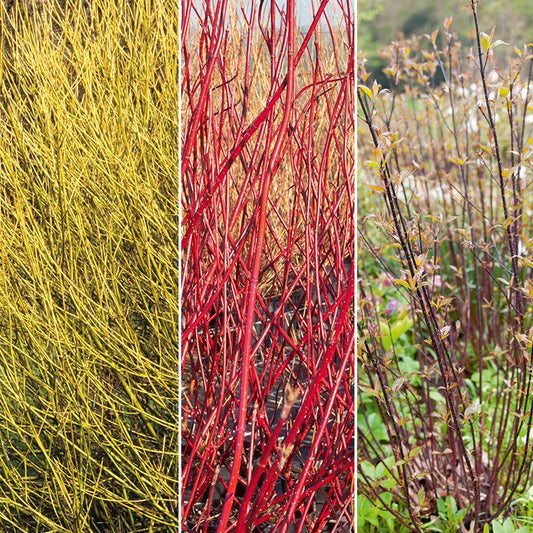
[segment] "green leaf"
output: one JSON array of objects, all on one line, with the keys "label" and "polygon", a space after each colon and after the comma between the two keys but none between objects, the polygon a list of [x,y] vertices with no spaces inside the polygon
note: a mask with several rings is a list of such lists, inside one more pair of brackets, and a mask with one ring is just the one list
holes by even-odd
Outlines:
[{"label": "green leaf", "polygon": [[491,524],[493,533],[505,533],[505,530],[502,524],[500,524],[497,520],[493,520]]},{"label": "green leaf", "polygon": [[429,397],[434,401],[438,403],[442,403],[446,401],[445,400],[441,393],[439,391],[435,390],[431,390],[429,393]]},{"label": "green leaf", "polygon": [[368,527],[365,526],[366,523],[372,524],[373,526],[378,527],[380,526],[380,521],[378,516],[380,512],[379,510],[369,499],[362,495],[358,495],[357,502],[357,528],[359,532],[368,531]]},{"label": "green leaf", "polygon": [[380,323],[382,335],[382,344],[385,351],[388,351],[401,335],[411,329],[413,325],[413,320],[407,316],[402,319],[398,321],[391,326],[384,322]]},{"label": "green leaf", "polygon": [[447,507],[444,499],[443,498],[439,498],[437,501],[437,508],[439,516],[443,517],[446,516],[447,512],[446,514]]},{"label": "green leaf", "polygon": [[387,432],[386,427],[379,413],[371,413],[368,417],[368,421],[371,429],[376,439],[380,442],[389,443],[389,436]]},{"label": "green leaf", "polygon": [[[414,377],[413,375],[418,372],[420,368],[420,364],[417,360],[410,357],[405,357],[404,359],[398,362],[398,366],[402,374],[409,374]],[[412,384],[416,385],[414,381],[416,380],[412,379]],[[417,375],[417,379],[419,379]]]},{"label": "green leaf", "polygon": [[451,511],[454,517],[457,513],[457,503],[454,497],[449,497],[449,503]]},{"label": "green leaf", "polygon": [[503,524],[504,529],[505,533],[514,533],[515,529],[515,527],[511,519],[512,518],[507,518]]},{"label": "green leaf", "polygon": [[374,480],[377,478],[376,472],[376,468],[373,464],[368,461],[365,461],[361,462],[361,469],[364,475],[368,477],[369,479]]},{"label": "green leaf", "polygon": [[391,333],[392,341],[395,342],[401,335],[413,327],[413,320],[409,317],[405,317],[404,319],[397,322],[391,329]]}]

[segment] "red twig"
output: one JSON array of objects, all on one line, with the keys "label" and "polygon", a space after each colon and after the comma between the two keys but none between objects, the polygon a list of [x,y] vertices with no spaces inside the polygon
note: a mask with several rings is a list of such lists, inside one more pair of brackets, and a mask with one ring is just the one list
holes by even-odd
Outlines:
[{"label": "red twig", "polygon": [[283,119],[278,131],[278,135],[270,159],[270,163],[264,178],[262,186],[258,228],[255,249],[250,252],[253,256],[253,263],[252,276],[249,284],[248,295],[245,334],[243,344],[243,351],[241,373],[241,386],[234,461],[220,522],[216,532],[220,533],[225,530],[232,506],[238,479],[243,449],[247,409],[248,383],[253,327],[255,316],[255,304],[265,236],[267,211],[270,187],[272,179],[279,165],[279,153],[289,125],[290,116],[294,94],[294,57],[295,11],[294,0],[287,0],[287,83],[286,100]]}]

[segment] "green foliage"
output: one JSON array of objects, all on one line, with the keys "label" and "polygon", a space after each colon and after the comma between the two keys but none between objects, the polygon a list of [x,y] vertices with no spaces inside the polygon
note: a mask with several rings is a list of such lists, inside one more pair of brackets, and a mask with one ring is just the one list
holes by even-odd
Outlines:
[{"label": "green foliage", "polygon": [[517,524],[527,525],[531,531],[533,528],[533,486],[530,486],[520,497],[515,499],[511,505],[513,511],[513,515]]},{"label": "green foliage", "polygon": [[511,518],[508,518],[501,522],[497,520],[492,521],[490,527],[487,523],[484,528],[483,533],[490,533],[492,527],[492,533],[514,533],[519,530],[522,533],[529,533],[530,529],[529,527],[517,526]]},{"label": "green foliage", "polygon": [[458,509],[456,500],[451,496],[437,499],[438,518],[426,526],[427,530],[442,533],[455,533],[468,513],[469,509],[470,508]]},{"label": "green foliage", "polygon": [[[410,530],[406,527],[401,525],[392,513],[380,507],[381,504],[378,502],[374,503],[362,495],[358,495],[357,500],[357,529],[358,533],[393,533],[397,532],[404,533]],[[384,503],[388,505],[392,505],[392,493],[385,493],[382,498]]]},{"label": "green foliage", "polygon": [[394,491],[398,485],[397,481],[393,473],[395,470],[395,461],[394,457],[389,457],[375,465],[367,461],[361,462],[361,479],[369,480],[374,486],[379,487],[384,490],[380,495],[380,499],[373,502],[365,495],[359,494],[357,498],[357,503],[358,531],[364,532],[368,531],[384,533],[388,532],[392,533],[396,531],[408,531],[408,529],[403,527],[398,521],[394,514],[385,508],[386,505],[398,511],[398,505],[394,501]]},{"label": "green foliage", "polygon": [[383,322],[381,323],[383,348],[388,351],[401,336],[412,328],[413,322],[411,318],[407,316],[405,316],[400,319],[396,321],[393,325],[387,324]]}]

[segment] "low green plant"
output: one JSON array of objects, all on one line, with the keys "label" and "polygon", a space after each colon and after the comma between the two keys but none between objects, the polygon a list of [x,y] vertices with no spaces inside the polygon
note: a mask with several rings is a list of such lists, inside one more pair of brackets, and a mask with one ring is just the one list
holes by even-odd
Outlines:
[{"label": "low green plant", "polygon": [[509,517],[501,521],[497,520],[493,520],[490,525],[486,524],[484,528],[483,533],[514,533],[518,531],[521,533],[529,533],[530,529],[528,526],[521,526],[516,524],[516,521]]},{"label": "low green plant", "polygon": [[[358,515],[357,529],[358,533],[407,533],[409,529],[398,522],[397,518],[389,511],[381,507],[381,501],[377,501],[373,502],[363,495],[359,494],[357,497],[357,517]],[[388,506],[394,506],[393,493],[387,492],[382,495],[382,501]]]},{"label": "low green plant", "polygon": [[517,523],[527,525],[531,529],[533,529],[533,486],[530,486],[521,496],[517,498],[511,503],[512,513]]},{"label": "low green plant", "polygon": [[453,496],[447,496],[444,498],[439,498],[437,501],[437,507],[438,517],[425,527],[428,531],[432,531],[442,533],[456,533],[470,509],[468,507],[459,509],[456,501]]},{"label": "low green plant", "polygon": [[[360,470],[359,479],[365,484],[369,483],[376,487],[380,487],[380,493],[379,498],[373,501],[366,495],[358,493],[357,502],[358,531],[365,532],[378,532],[383,533],[388,532],[392,533],[396,531],[404,532],[408,530],[399,523],[396,515],[393,511],[397,508],[398,504],[394,502],[394,493],[399,483],[394,474],[395,459],[392,455],[375,465],[368,461],[363,461],[360,465]],[[391,510],[386,509],[390,506]]]}]

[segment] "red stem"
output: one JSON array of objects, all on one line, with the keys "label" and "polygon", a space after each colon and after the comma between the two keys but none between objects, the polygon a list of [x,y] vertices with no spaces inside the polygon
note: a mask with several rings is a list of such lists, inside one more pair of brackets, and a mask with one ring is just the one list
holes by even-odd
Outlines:
[{"label": "red stem", "polygon": [[238,480],[243,452],[247,409],[248,384],[254,319],[257,288],[265,237],[267,212],[270,187],[274,173],[279,165],[278,157],[288,129],[294,94],[294,62],[295,0],[287,0],[287,17],[288,21],[287,30],[288,47],[287,52],[287,83],[286,100],[283,117],[262,186],[259,222],[257,233],[257,241],[254,250],[250,249],[250,254],[253,258],[252,276],[249,285],[247,306],[245,336],[244,335],[241,377],[241,384],[236,437],[234,451],[234,460],[220,521],[216,533],[221,533],[225,531],[232,507]]}]

